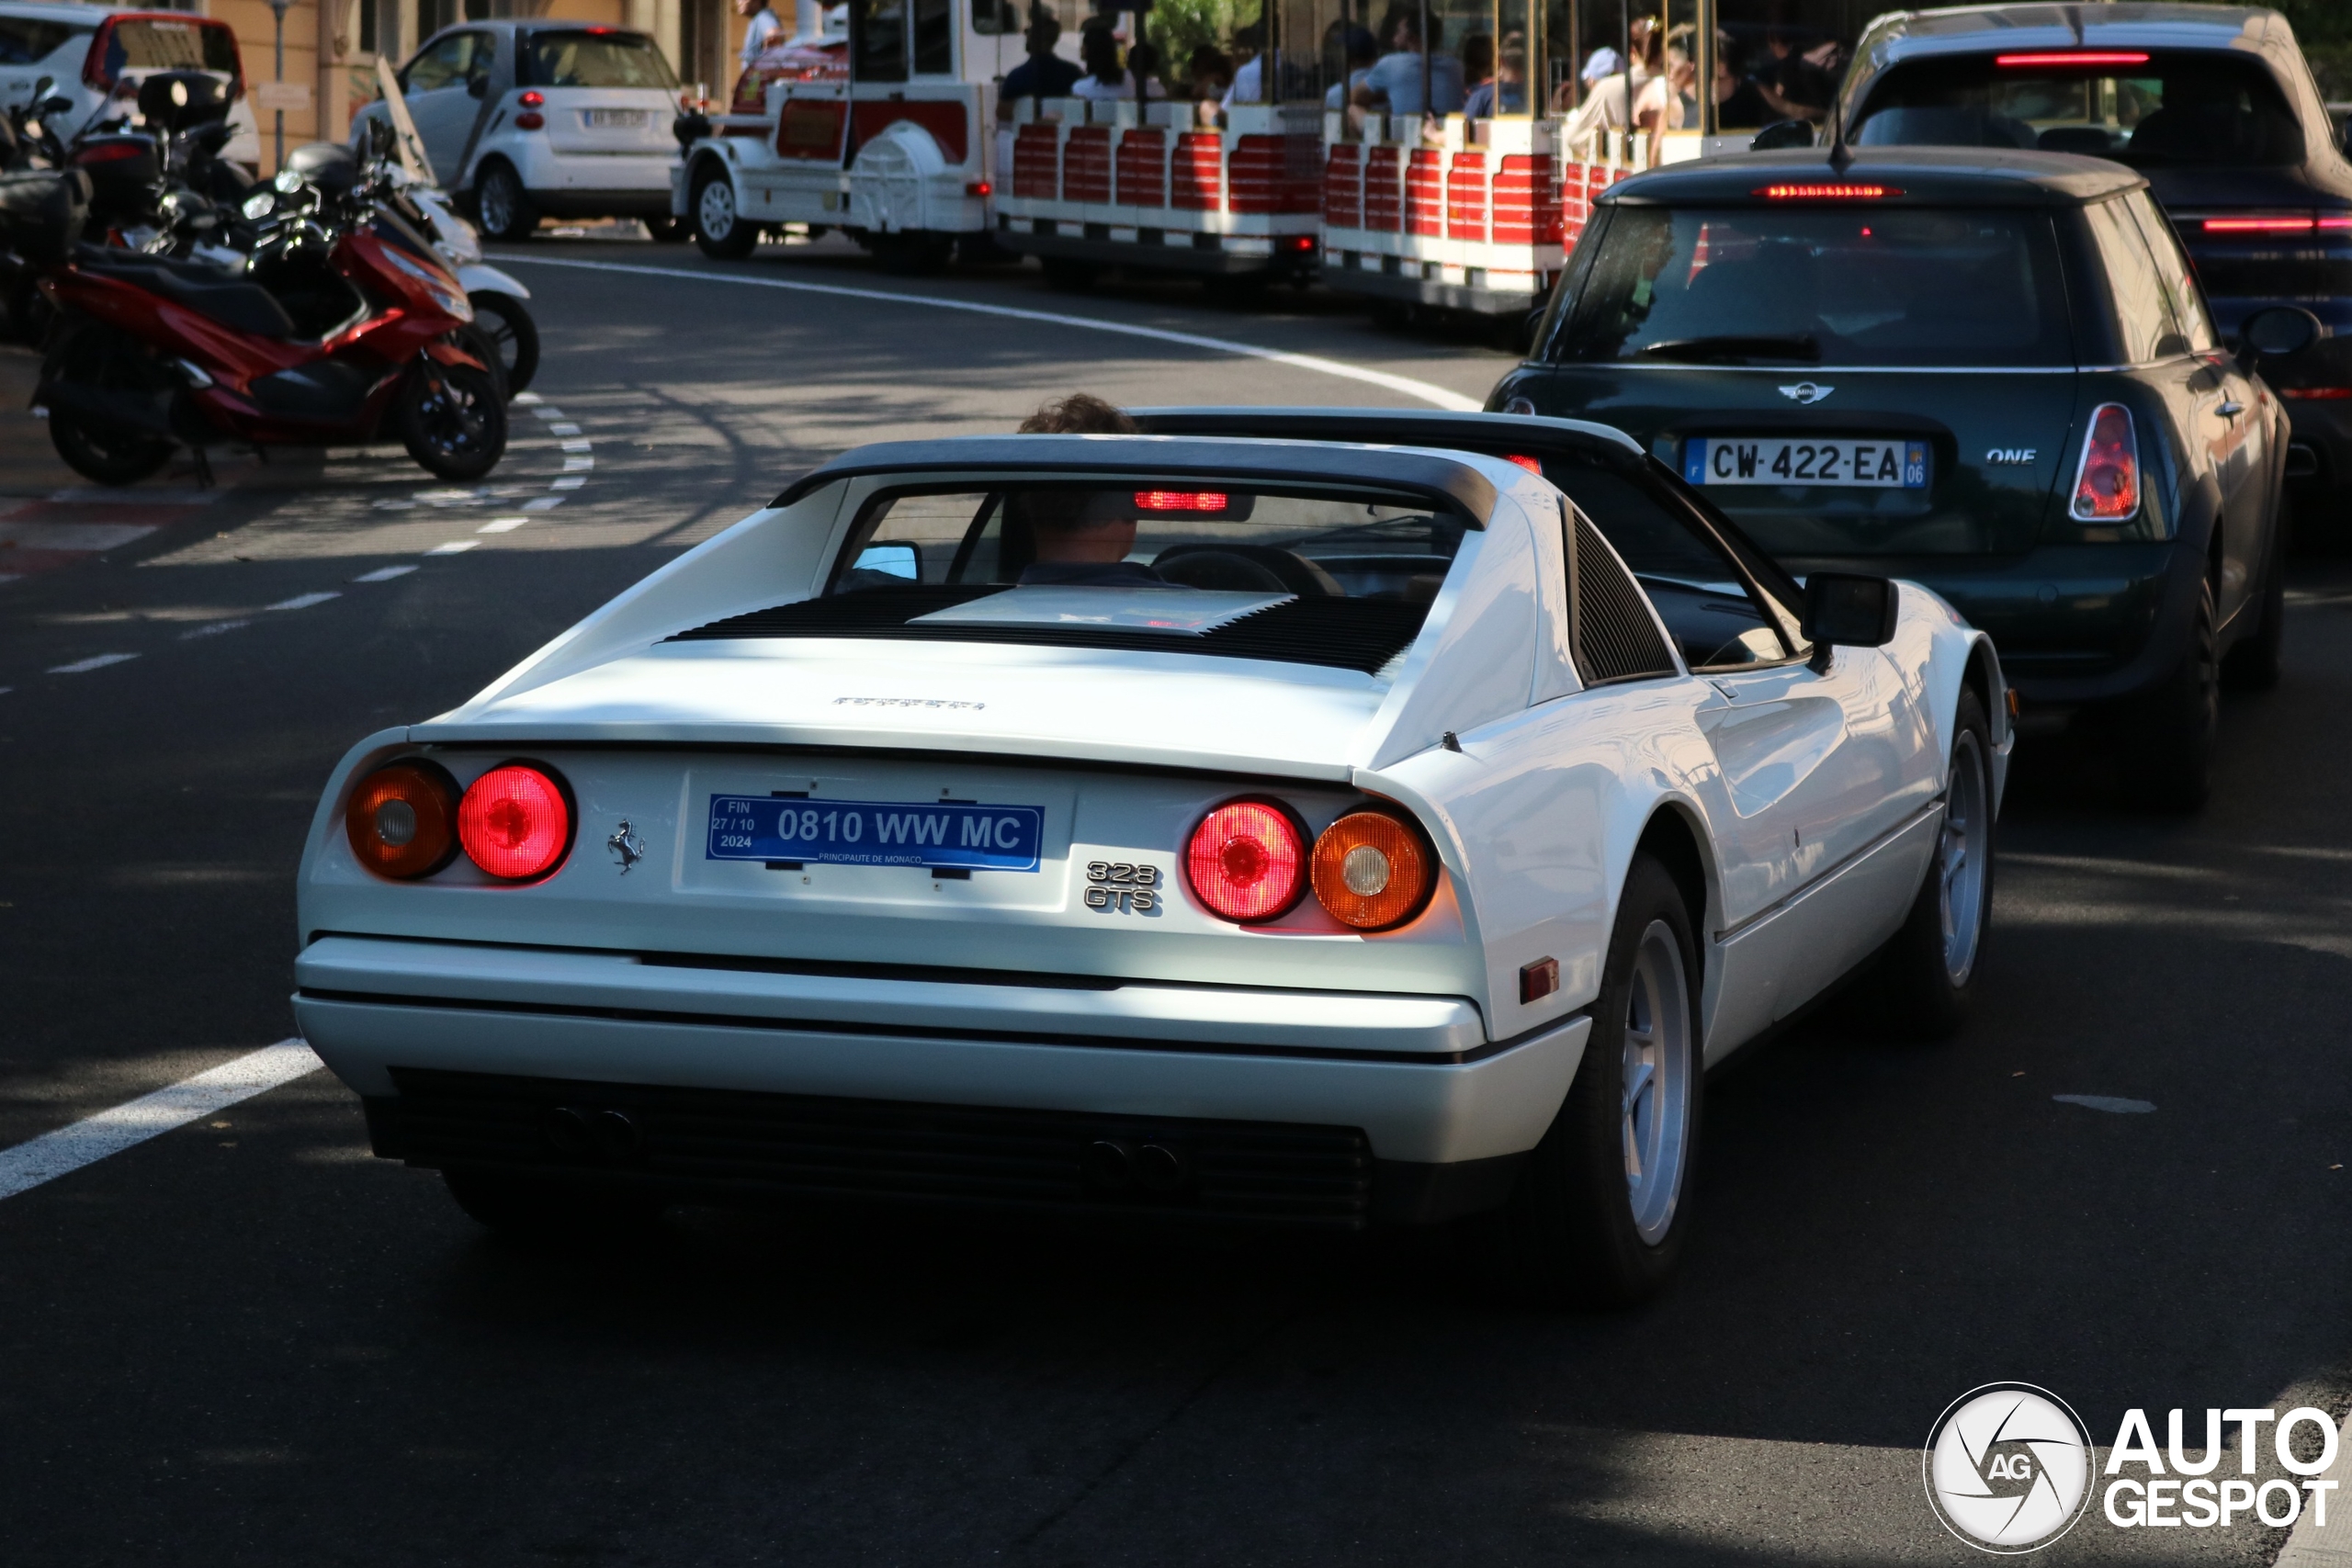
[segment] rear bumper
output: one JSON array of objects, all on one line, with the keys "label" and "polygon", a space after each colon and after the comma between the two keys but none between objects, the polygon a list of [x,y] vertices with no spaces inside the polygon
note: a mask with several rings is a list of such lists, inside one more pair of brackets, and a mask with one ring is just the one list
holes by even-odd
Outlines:
[{"label": "rear bumper", "polygon": [[2159,684],[2173,671],[2185,649],[2201,573],[2200,553],[2168,543],[2052,546],[1998,560],[1942,561],[1863,558],[1791,563],[1797,570],[1845,570],[1896,575],[1928,586],[1995,641],[2006,678],[2026,705],[2074,705],[2125,699]]},{"label": "rear bumper", "polygon": [[1477,1009],[1464,998],[1123,984],[1098,989],[721,967],[619,955],[328,936],[300,956],[295,1012],[303,1034],[331,1068],[374,1106],[406,1100],[421,1073],[610,1087],[614,1092],[714,1096],[764,1116],[776,1098],[1061,1115],[1114,1136],[1138,1121],[1318,1129],[1357,1135],[1372,1161],[1448,1168],[1531,1150],[1547,1129],[1578,1063],[1589,1020],[1574,1017],[1518,1041],[1487,1042]]}]

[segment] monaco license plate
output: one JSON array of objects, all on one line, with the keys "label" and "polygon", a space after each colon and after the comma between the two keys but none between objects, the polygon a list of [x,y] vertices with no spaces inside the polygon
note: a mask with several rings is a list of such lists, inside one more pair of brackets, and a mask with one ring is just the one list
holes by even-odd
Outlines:
[{"label": "monaco license plate", "polygon": [[749,795],[711,795],[709,801],[706,859],[1036,872],[1040,867],[1044,810],[1038,807],[957,802],[880,802]]},{"label": "monaco license plate", "polygon": [[1716,485],[1818,486],[1919,490],[1928,487],[1928,442],[1903,438],[1807,438],[1734,437],[1691,438],[1685,443],[1683,469],[1687,483]]},{"label": "monaco license plate", "polygon": [[585,122],[589,129],[642,129],[648,120],[646,111],[639,109],[590,109],[585,112]]}]

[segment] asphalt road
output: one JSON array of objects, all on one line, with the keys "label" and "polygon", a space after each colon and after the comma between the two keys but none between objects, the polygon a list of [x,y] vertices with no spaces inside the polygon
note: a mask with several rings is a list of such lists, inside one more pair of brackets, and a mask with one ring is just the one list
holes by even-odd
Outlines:
[{"label": "asphalt road", "polygon": [[[1864,1014],[1834,1015],[1732,1066],[1712,1089],[1688,1273],[1668,1300],[1623,1317],[1555,1316],[1514,1304],[1461,1236],[1410,1235],[1347,1242],[944,1221],[680,1214],[656,1242],[548,1257],[488,1242],[424,1175],[369,1158],[356,1100],[321,1073],[0,1203],[0,1562],[32,1564],[1870,1563],[1972,1561],[1923,1506],[1918,1446],[1943,1406],[1976,1383],[2023,1379],[2057,1390],[2106,1443],[2126,1407],[2226,1406],[2344,1405],[2352,1390],[2352,1091],[2346,1074],[2352,573],[2322,562],[2297,569],[2282,689],[2230,701],[2215,803],[2193,820],[2139,814],[2099,757],[2046,741],[2023,749],[2007,816],[1984,1008],[1964,1037],[1934,1049],[1888,1044]],[[907,300],[551,267],[552,259],[710,271],[678,249],[540,243],[523,265],[548,338],[538,405],[486,493],[435,486],[392,454],[236,470],[224,494],[115,556],[0,585],[0,1147],[288,1036],[294,861],[326,770],[356,736],[449,707],[577,616],[848,444],[901,434],[1004,429],[1044,397],[1082,387],[1125,401],[1429,401],[1483,393],[1506,361],[1462,342],[1385,334],[1316,295],[1216,312],[1182,287],[1051,296],[1029,271],[897,283],[822,253],[768,252],[729,276],[907,296]],[[2120,1532],[2092,1515],[2047,1562],[2268,1562],[2284,1532],[2254,1528]],[[969,301],[1331,357],[1430,389],[1347,379],[1308,365],[922,300]],[[2053,1101],[2062,1093],[2152,1102],[2131,1115]]]}]

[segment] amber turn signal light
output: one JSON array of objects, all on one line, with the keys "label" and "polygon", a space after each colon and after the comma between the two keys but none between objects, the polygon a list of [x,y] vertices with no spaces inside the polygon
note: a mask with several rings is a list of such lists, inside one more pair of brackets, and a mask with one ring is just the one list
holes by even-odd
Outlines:
[{"label": "amber turn signal light", "polygon": [[1334,918],[1359,930],[1376,931],[1400,925],[1421,911],[1436,883],[1434,857],[1417,829],[1385,812],[1363,810],[1342,817],[1323,832],[1315,844],[1310,875],[1317,898]]},{"label": "amber turn signal light", "polygon": [[368,869],[390,878],[412,879],[437,872],[452,859],[458,848],[456,820],[458,795],[451,778],[436,765],[421,760],[408,760],[390,764],[368,775],[353,791],[345,810],[346,835],[356,858]]}]

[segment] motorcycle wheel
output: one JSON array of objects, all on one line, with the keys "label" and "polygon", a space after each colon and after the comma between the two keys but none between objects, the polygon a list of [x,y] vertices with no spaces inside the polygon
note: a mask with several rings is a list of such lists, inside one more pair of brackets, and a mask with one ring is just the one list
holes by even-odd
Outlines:
[{"label": "motorcycle wheel", "polygon": [[476,315],[475,324],[495,347],[503,374],[509,399],[527,389],[538,366],[540,348],[537,327],[523,301],[509,296],[480,291],[468,297]]},{"label": "motorcycle wheel", "polygon": [[487,474],[503,457],[508,433],[505,404],[494,372],[469,366],[450,366],[421,358],[399,390],[393,410],[394,424],[409,455],[435,477],[449,480],[471,480]]},{"label": "motorcycle wheel", "polygon": [[[175,444],[145,432],[52,410],[47,421],[52,446],[63,460],[78,473],[98,483],[115,486],[130,485],[149,478],[166,466]],[[115,391],[147,395],[153,389],[141,348],[104,329],[87,327],[59,345],[44,370],[44,379]]]}]

